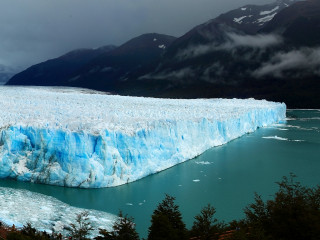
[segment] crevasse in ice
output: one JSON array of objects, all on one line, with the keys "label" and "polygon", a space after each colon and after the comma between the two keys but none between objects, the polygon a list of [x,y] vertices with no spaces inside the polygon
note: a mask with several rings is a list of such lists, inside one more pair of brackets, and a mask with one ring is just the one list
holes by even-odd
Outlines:
[{"label": "crevasse in ice", "polygon": [[84,89],[64,88],[14,87],[0,87],[0,177],[56,185],[89,188],[94,188],[115,186],[131,182],[160,171],[192,158],[202,153],[209,148],[223,144],[244,134],[255,130],[259,127],[270,125],[284,119],[286,108],[285,104],[251,99],[200,99],[192,100],[162,99],[131,97],[109,95]]}]

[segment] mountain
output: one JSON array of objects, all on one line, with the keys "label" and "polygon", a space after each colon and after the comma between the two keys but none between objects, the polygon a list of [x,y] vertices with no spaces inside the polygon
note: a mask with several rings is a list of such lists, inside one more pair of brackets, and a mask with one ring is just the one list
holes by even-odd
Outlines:
[{"label": "mountain", "polygon": [[[43,78],[35,84],[40,85],[59,85],[92,88],[124,95],[178,98],[202,98],[213,97],[234,98],[246,98],[251,97],[276,101],[283,101],[291,108],[320,108],[320,36],[320,0],[301,1],[295,0],[279,0],[273,3],[260,6],[252,5],[247,5],[223,14],[192,29],[184,35],[178,38],[157,34],[145,34],[131,40],[117,48],[99,55],[60,78],[57,84],[57,76],[49,80]],[[8,84],[32,84],[37,75],[28,76],[29,69],[12,78]],[[19,81],[13,81],[20,75]]]},{"label": "mountain", "polygon": [[104,47],[93,50],[91,49],[82,49],[73,51],[62,56],[33,66],[11,78],[6,85],[29,85],[52,86],[70,86],[91,88],[95,89],[108,91],[113,88],[115,82],[126,79],[126,74],[144,67],[148,66],[157,61],[164,51],[176,37],[153,33],[151,34],[145,34],[135,38],[125,43],[119,47],[109,46]]},{"label": "mountain", "polygon": [[272,4],[261,6],[248,5],[229,12],[196,27],[172,43],[169,47],[158,65],[151,71],[139,76],[132,75],[134,80],[124,83],[118,87],[119,93],[129,95],[189,98],[214,97],[263,98],[276,101],[285,101],[290,108],[320,108],[320,97],[318,93],[320,89],[320,40],[319,36],[320,30],[318,20],[320,16],[319,0],[316,1],[278,1]]},{"label": "mountain", "polygon": [[17,69],[3,65],[0,64],[0,85],[1,85],[5,84],[8,80],[18,72],[18,69]]},{"label": "mountain", "polygon": [[152,33],[148,34],[144,34],[130,40],[114,50],[99,56],[91,61],[79,70],[74,72],[71,78],[65,80],[63,85],[90,88],[107,91],[114,91],[117,84],[128,80],[127,76],[130,73],[142,71],[147,71],[153,68],[158,62],[165,50],[176,38],[171,36],[161,34]]},{"label": "mountain", "polygon": [[7,85],[29,85],[52,86],[59,86],[63,84],[63,80],[69,77],[73,72],[89,62],[96,57],[100,55],[108,52],[114,49],[115,46],[110,45],[95,49],[77,49],[57,58],[46,61],[32,66],[24,71],[19,73],[13,77],[8,81]]},{"label": "mountain", "polygon": [[316,46],[320,45],[320,0],[309,0],[307,1],[298,2],[290,7],[282,11],[277,15],[274,18],[261,32],[264,33],[277,33],[282,35],[286,40],[292,44],[298,45],[311,46]]},{"label": "mountain", "polygon": [[211,43],[221,43],[227,40],[225,36],[226,32],[234,32],[248,34],[256,34],[260,30],[280,12],[285,8],[296,2],[296,0],[279,0],[273,3],[260,6],[256,5],[247,5],[239,8],[220,15],[218,17],[200,25],[194,28],[184,35],[176,40],[168,50],[166,53],[168,57],[174,56],[178,50],[187,48],[188,46]]}]

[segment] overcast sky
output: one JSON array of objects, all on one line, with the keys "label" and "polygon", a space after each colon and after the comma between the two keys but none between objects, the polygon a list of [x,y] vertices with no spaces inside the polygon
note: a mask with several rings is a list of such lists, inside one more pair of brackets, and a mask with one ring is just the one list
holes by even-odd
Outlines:
[{"label": "overcast sky", "polygon": [[273,2],[273,0],[150,0],[0,0],[0,64],[11,66],[27,67],[31,65],[48,59],[57,57],[71,50],[79,48],[93,48],[111,44],[119,45],[134,37],[144,33],[155,32],[179,37],[195,26],[215,17],[222,13],[247,4],[263,4]]}]

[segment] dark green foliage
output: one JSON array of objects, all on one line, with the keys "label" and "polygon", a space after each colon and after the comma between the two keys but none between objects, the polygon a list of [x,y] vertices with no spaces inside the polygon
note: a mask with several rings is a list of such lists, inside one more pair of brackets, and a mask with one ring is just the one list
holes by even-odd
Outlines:
[{"label": "dark green foliage", "polygon": [[295,176],[292,173],[289,178],[283,176],[283,180],[279,184],[279,189],[275,196],[274,200],[269,200],[265,202],[256,194],[254,203],[248,206],[245,210],[247,223],[252,229],[252,234],[259,234],[262,238],[259,239],[286,239],[295,240],[302,239],[306,240],[311,239],[319,239],[320,233],[320,187],[314,188],[307,188],[303,186],[298,182],[294,181]]},{"label": "dark green foliage", "polygon": [[99,233],[103,236],[99,236],[94,239],[99,240],[139,240],[139,238],[138,233],[137,233],[135,228],[134,219],[126,214],[125,217],[122,212],[121,210],[118,215],[119,217],[118,219],[113,226],[113,231],[111,232],[106,231],[108,230],[103,229],[99,229]]},{"label": "dark green foliage", "polygon": [[7,235],[7,240],[31,240],[34,238],[27,236],[24,235],[20,232],[12,232]]},{"label": "dark green foliage", "polygon": [[40,232],[35,229],[35,227],[34,229],[30,223],[27,223],[22,229],[21,231],[17,231],[11,232],[7,235],[7,239],[10,240],[44,240],[55,239],[57,238],[50,237],[50,235],[45,232]]},{"label": "dark green foliage", "polygon": [[93,229],[90,222],[89,223],[88,213],[89,212],[85,211],[77,215],[76,220],[76,224],[70,224],[71,228],[69,229],[70,233],[70,237],[74,238],[72,239],[83,240],[88,239],[87,237],[90,231],[93,230]]},{"label": "dark green foliage", "polygon": [[201,214],[198,215],[194,217],[195,219],[192,228],[190,232],[191,237],[197,237],[202,240],[208,240],[213,238],[219,231],[218,220],[213,216],[216,212],[215,208],[209,204],[201,210]]},{"label": "dark green foliage", "polygon": [[[216,209],[209,204],[201,210],[200,214],[196,215],[192,228],[189,233],[190,238],[197,240],[209,240],[221,239],[244,240],[320,240],[320,185],[316,188],[309,188],[302,186],[299,182],[295,181],[295,177],[292,173],[289,177],[283,177],[282,181],[278,183],[279,189],[272,200],[265,201],[256,193],[254,202],[245,208],[246,218],[238,221],[233,221],[226,225],[219,222],[214,216]],[[157,207],[153,213],[149,230],[148,240],[183,240],[188,239],[188,234],[179,209],[174,197],[166,195],[164,200]],[[125,215],[120,211],[119,218],[113,226],[113,230],[110,232],[104,229],[99,229],[100,236],[95,237],[96,240],[138,240],[139,236],[135,229],[134,219]],[[7,240],[36,240],[61,239],[61,236],[54,235],[50,236],[44,232],[39,232],[28,223],[22,230],[8,233]],[[72,224],[70,230],[72,239],[88,239],[87,236],[92,229],[90,222],[88,220],[88,212],[84,212],[77,215],[76,221],[78,225]]]},{"label": "dark green foliage", "polygon": [[178,206],[174,202],[175,198],[166,194],[165,198],[158,206],[156,210],[154,210],[151,221],[151,226],[149,227],[149,231],[148,240],[178,240],[187,239],[187,231],[184,222],[182,221],[182,217]]}]

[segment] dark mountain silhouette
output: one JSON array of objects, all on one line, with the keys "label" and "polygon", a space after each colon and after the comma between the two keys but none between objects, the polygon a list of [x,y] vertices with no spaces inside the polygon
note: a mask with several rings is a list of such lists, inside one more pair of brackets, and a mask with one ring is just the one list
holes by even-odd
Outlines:
[{"label": "dark mountain silhouette", "polygon": [[144,34],[129,41],[119,47],[109,46],[103,47],[95,50],[89,49],[82,49],[73,51],[62,56],[33,66],[11,78],[6,85],[28,85],[51,86],[71,86],[91,88],[108,91],[112,89],[116,82],[126,80],[126,74],[151,64],[157,62],[167,47],[175,38],[170,36],[158,34]]},{"label": "dark mountain silhouette", "polygon": [[145,34],[130,40],[114,50],[97,57],[80,69],[74,72],[72,77],[63,82],[63,85],[81,87],[91,88],[99,90],[114,91],[116,85],[120,82],[124,82],[128,80],[128,74],[139,71],[147,71],[153,68],[159,61],[166,48],[175,40],[175,37],[161,34],[152,33],[150,34]]},{"label": "dark mountain silhouette", "polygon": [[[251,11],[256,13],[250,18],[245,14],[241,17],[240,11],[247,11],[250,7],[246,6],[222,15],[215,19],[198,26],[174,42],[167,50],[158,66],[151,71],[139,76],[133,76],[134,81],[129,81],[118,88],[121,94],[148,96],[192,98],[205,97],[233,97],[244,98],[251,97],[286,102],[289,107],[306,108],[320,108],[320,97],[318,93],[320,89],[320,44],[318,20],[320,16],[319,1],[277,1],[276,3],[255,8],[251,5]],[[256,25],[257,21],[262,23]]]},{"label": "dark mountain silhouette", "polygon": [[293,5],[289,8],[285,9],[275,16],[273,20],[264,28],[262,29],[261,33],[277,33],[282,35],[289,43],[297,45],[310,46],[320,46],[320,0],[308,0],[306,1],[298,2]]},{"label": "dark mountain silhouette", "polygon": [[[156,34],[146,34],[133,39],[109,52],[103,53],[71,71],[57,82],[56,77],[49,81],[43,78],[41,82],[38,81],[36,85],[58,85],[84,87],[127,95],[160,97],[181,98],[222,97],[255,98],[286,102],[289,108],[320,108],[320,41],[320,0],[299,1],[293,0],[279,0],[273,3],[261,6],[249,5],[230,11],[194,28],[179,38]],[[26,75],[27,70],[12,78],[8,84],[32,84],[37,75],[30,76]],[[12,81],[17,79],[20,74],[20,81]]]},{"label": "dark mountain silhouette", "polygon": [[63,84],[64,79],[69,78],[75,70],[83,66],[96,57],[102,54],[113,50],[116,46],[106,46],[96,49],[78,49],[70,52],[58,58],[49,60],[45,62],[34,65],[24,71],[19,73],[10,79],[7,85],[28,85],[51,86],[58,86]]}]

